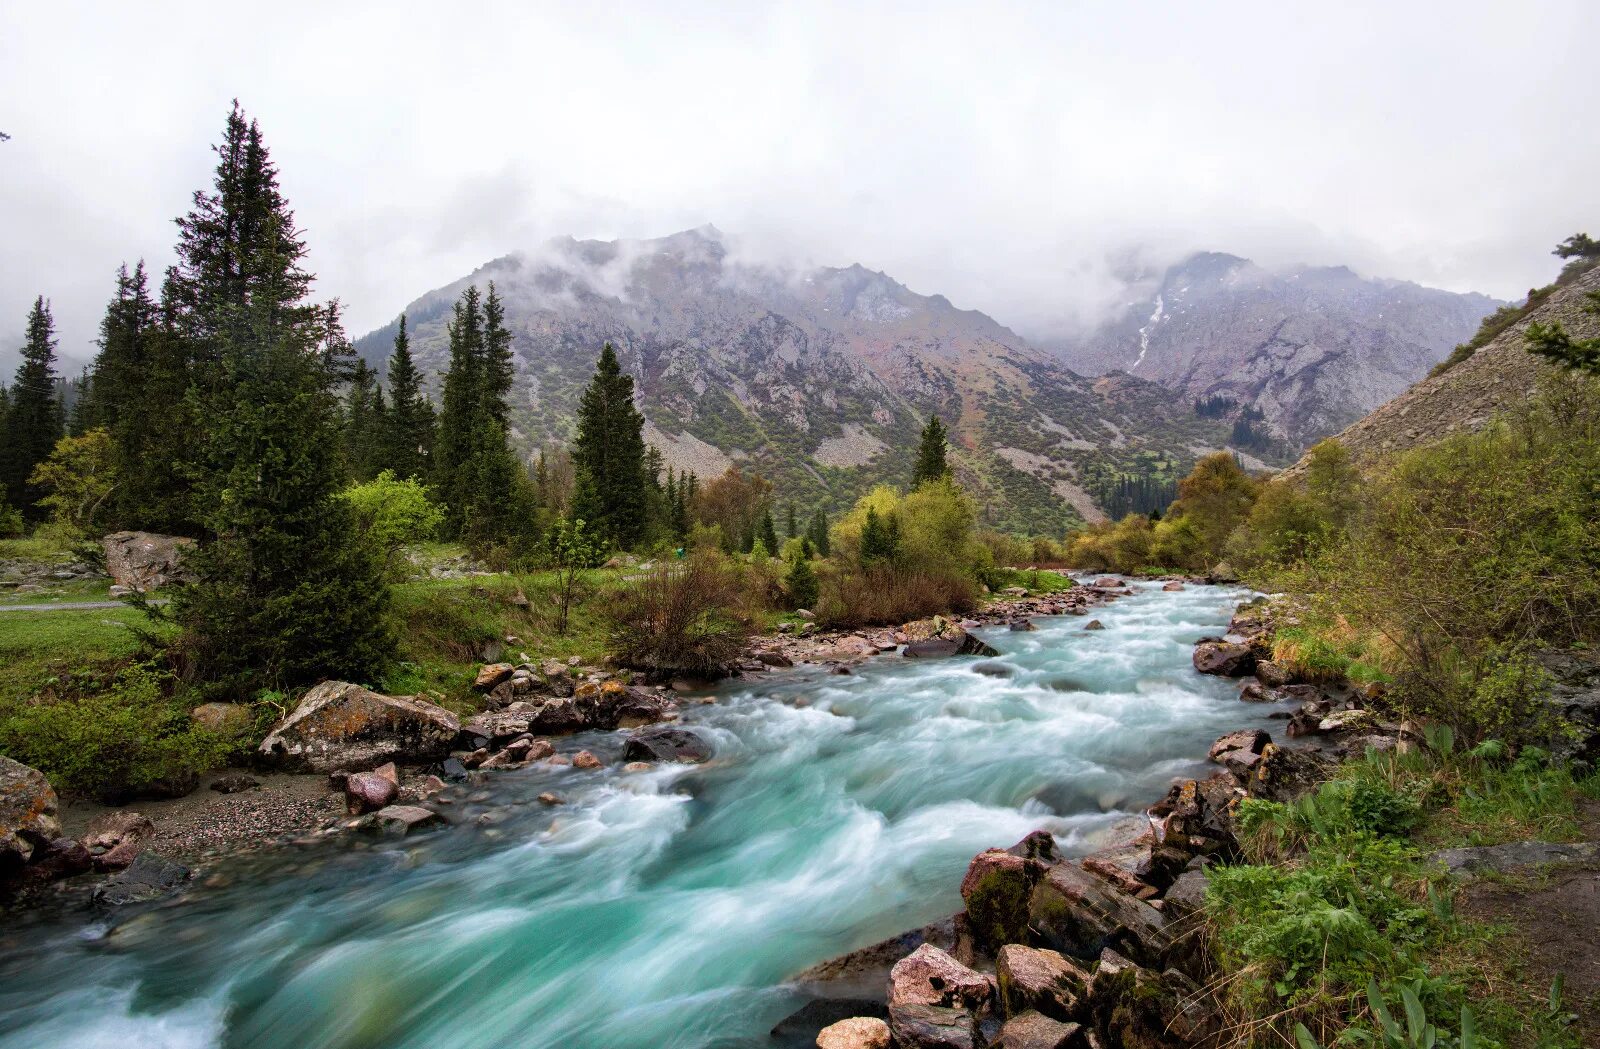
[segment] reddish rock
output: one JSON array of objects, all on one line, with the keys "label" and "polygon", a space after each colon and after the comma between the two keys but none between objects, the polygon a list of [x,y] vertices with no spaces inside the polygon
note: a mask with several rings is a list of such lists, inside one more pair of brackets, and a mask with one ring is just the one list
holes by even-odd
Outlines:
[{"label": "reddish rock", "polygon": [[149,818],[134,810],[120,810],[103,814],[91,820],[83,839],[83,844],[92,856],[95,868],[104,871],[119,871],[129,867],[143,850],[148,839],[154,835],[154,826]]},{"label": "reddish rock", "polygon": [[582,750],[573,756],[572,763],[574,768],[593,770],[603,768],[605,764],[589,750]]},{"label": "reddish rock", "polygon": [[989,1045],[989,1049],[1087,1049],[1091,1044],[1084,1028],[1079,1023],[1064,1023],[1035,1011],[1028,1011],[1008,1019],[994,1040]]},{"label": "reddish rock", "polygon": [[381,809],[393,803],[398,796],[399,789],[396,781],[376,772],[352,773],[346,781],[345,790],[347,809],[351,815],[359,815]]},{"label": "reddish rock", "polygon": [[1089,978],[1088,973],[1056,951],[1033,948],[1012,943],[1001,948],[995,957],[999,997],[1006,1016],[1013,1016],[1033,1009],[1059,1020],[1070,1020],[1077,1016],[1081,997],[1085,994]]},{"label": "reddish rock", "polygon": [[891,1008],[898,1005],[922,1005],[971,1009],[976,1010],[986,1005],[993,995],[993,984],[991,978],[962,965],[947,953],[932,944],[925,943],[895,964],[890,971],[887,998]]}]

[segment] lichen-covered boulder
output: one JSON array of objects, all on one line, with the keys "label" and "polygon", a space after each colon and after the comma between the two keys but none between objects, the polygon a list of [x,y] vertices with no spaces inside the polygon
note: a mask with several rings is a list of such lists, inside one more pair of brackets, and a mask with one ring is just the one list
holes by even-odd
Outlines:
[{"label": "lichen-covered boulder", "polygon": [[306,692],[292,714],[275,726],[258,749],[261,757],[269,763],[318,772],[370,770],[386,762],[421,763],[447,758],[461,727],[457,717],[438,705],[407,696],[386,696],[347,682],[327,681]]},{"label": "lichen-covered boulder", "polygon": [[1064,1022],[1077,1018],[1089,978],[1088,973],[1056,951],[1032,948],[1019,944],[1007,944],[996,953],[996,970],[999,996],[1005,1016],[1012,1017],[1033,1010]]},{"label": "lichen-covered boulder", "polygon": [[1059,1021],[1035,1011],[1026,1011],[1007,1020],[994,1040],[989,1043],[989,1049],[1084,1049],[1089,1045],[1087,1033],[1080,1024]]},{"label": "lichen-covered boulder", "polygon": [[32,859],[36,850],[62,834],[57,814],[58,800],[44,773],[0,755],[0,877],[13,873]]},{"label": "lichen-covered boulder", "polygon": [[1162,914],[1147,903],[1128,894],[1074,864],[1064,863],[1050,867],[1034,888],[1030,900],[1030,932],[1052,948],[1074,958],[1093,959],[1108,946],[1142,964],[1158,965],[1172,942]]},{"label": "lichen-covered boulder", "polygon": [[183,579],[182,558],[195,547],[194,539],[136,531],[120,531],[103,537],[102,546],[105,552],[108,572],[117,586],[142,591],[158,588]]}]

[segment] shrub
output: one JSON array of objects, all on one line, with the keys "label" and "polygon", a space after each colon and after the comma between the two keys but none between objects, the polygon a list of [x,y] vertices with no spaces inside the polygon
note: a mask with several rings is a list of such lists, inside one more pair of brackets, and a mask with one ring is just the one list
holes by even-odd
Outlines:
[{"label": "shrub", "polygon": [[79,436],[64,436],[57,442],[49,457],[35,467],[28,482],[48,492],[39,503],[49,509],[51,521],[81,531],[94,526],[107,499],[117,486],[112,437],[105,428],[94,428]]},{"label": "shrub", "polygon": [[170,795],[188,792],[197,774],[221,763],[231,744],[193,723],[181,692],[175,695],[172,677],[148,665],[138,663],[122,671],[109,687],[89,695],[63,697],[55,701],[19,708],[0,723],[0,751],[45,773],[59,790],[118,802],[143,794]]},{"label": "shrub", "polygon": [[946,571],[906,569],[890,566],[876,566],[860,570],[839,570],[824,576],[815,612],[821,625],[833,627],[849,627],[896,624],[940,613],[969,611],[977,605],[977,585],[973,578],[965,574]]},{"label": "shrub", "polygon": [[742,653],[751,625],[733,610],[740,598],[738,582],[723,557],[714,553],[697,550],[682,562],[659,564],[635,585],[619,592],[607,613],[611,622],[610,653],[620,665],[661,674],[680,672],[709,675],[722,674]]},{"label": "shrub", "polygon": [[397,480],[392,470],[384,470],[373,480],[350,486],[340,495],[353,509],[358,527],[387,555],[392,570],[400,575],[401,553],[405,546],[425,542],[435,537],[446,516],[446,508],[430,498],[428,488],[415,478]]}]

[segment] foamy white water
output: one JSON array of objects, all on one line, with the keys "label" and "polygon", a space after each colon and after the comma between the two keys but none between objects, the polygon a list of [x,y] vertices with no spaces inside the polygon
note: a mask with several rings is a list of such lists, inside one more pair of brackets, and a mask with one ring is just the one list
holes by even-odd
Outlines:
[{"label": "foamy white water", "polygon": [[[470,805],[460,826],[401,843],[324,846],[227,864],[229,887],[196,889],[175,906],[119,919],[108,937],[69,923],[32,927],[0,962],[0,1049],[109,1046],[118,1049],[343,1049],[538,1046],[626,1049],[770,1047],[769,1027],[804,1002],[783,980],[809,965],[959,910],[958,881],[973,853],[1045,827],[1069,849],[1087,850],[1097,834],[1155,799],[1174,777],[1202,770],[1205,748],[1219,733],[1261,721],[1266,711],[1237,701],[1237,684],[1193,673],[1191,642],[1222,630],[1241,591],[1197,586],[1174,594],[1140,583],[1136,595],[1094,612],[1107,629],[1084,632],[1084,618],[1038,619],[1039,632],[987,631],[1011,677],[980,675],[973,660],[917,661],[885,656],[845,678],[811,671],[733,683],[715,706],[691,708],[685,718],[717,743],[712,765],[635,774],[534,768],[494,778],[488,826]],[[614,760],[623,734],[597,734],[570,741]],[[550,789],[572,803],[551,811],[533,800]]]}]

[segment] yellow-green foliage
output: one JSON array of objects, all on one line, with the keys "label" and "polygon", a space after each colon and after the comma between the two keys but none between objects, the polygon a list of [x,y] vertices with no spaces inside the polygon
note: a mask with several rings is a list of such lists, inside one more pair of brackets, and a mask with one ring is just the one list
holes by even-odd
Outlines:
[{"label": "yellow-green foliage", "polygon": [[117,485],[111,435],[105,428],[95,428],[79,436],[64,436],[57,442],[49,458],[36,465],[29,482],[48,492],[39,502],[49,510],[52,522],[83,530],[94,523],[107,498]]},{"label": "yellow-green foliage", "polygon": [[1318,616],[1379,640],[1399,684],[1399,698],[1417,712],[1447,720],[1471,735],[1532,733],[1540,675],[1529,656],[1534,647],[1600,639],[1600,411],[1595,381],[1566,375],[1551,380],[1539,397],[1479,433],[1459,434],[1429,448],[1409,452],[1362,486],[1345,534],[1282,579],[1311,596]]},{"label": "yellow-green foliage", "polygon": [[1242,522],[1256,500],[1258,486],[1231,454],[1223,452],[1203,457],[1179,484],[1179,496],[1162,519],[1153,523],[1143,514],[1129,514],[1115,524],[1094,525],[1072,536],[1066,550],[1066,561],[1078,568],[1132,572],[1147,568],[1207,571],[1222,562],[1228,538]]},{"label": "yellow-green foliage", "polygon": [[1278,569],[1304,560],[1342,536],[1357,507],[1356,493],[1360,478],[1342,444],[1330,438],[1312,447],[1303,479],[1272,478],[1263,484],[1246,520],[1227,540],[1227,555],[1234,568],[1263,577]]},{"label": "yellow-green foliage", "polygon": [[427,542],[435,537],[445,518],[445,507],[430,498],[429,489],[415,478],[398,481],[391,470],[383,470],[373,480],[352,485],[340,495],[354,510],[359,527],[389,556],[392,565],[399,566],[401,549],[409,545]]}]

